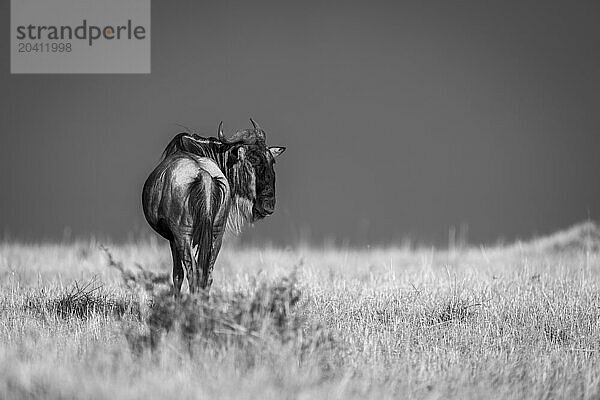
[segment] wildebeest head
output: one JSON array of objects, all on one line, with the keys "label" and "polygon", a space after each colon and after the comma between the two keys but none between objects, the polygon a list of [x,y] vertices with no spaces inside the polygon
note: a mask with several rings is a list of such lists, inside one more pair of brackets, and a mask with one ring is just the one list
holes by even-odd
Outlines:
[{"label": "wildebeest head", "polygon": [[239,184],[237,185],[238,195],[252,202],[252,220],[258,220],[272,214],[275,208],[275,173],[274,169],[275,159],[285,151],[285,147],[274,146],[266,147],[266,137],[265,133],[256,122],[251,119],[253,128],[236,132],[229,139],[225,139],[220,126],[219,130],[219,139],[226,140],[230,143],[237,143],[230,149],[230,166],[233,170]]}]

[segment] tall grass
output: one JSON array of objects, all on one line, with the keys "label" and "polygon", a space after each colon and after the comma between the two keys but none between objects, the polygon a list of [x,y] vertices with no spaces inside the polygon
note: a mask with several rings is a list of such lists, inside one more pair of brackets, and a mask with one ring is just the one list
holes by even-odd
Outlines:
[{"label": "tall grass", "polygon": [[[101,246],[92,241],[64,245],[0,243],[0,398],[80,399],[236,398],[432,398],[545,398],[599,398],[600,390],[600,255],[594,234],[581,235],[582,228],[532,242],[503,247],[442,250],[395,248],[363,250],[343,249],[224,249],[218,262],[210,301],[199,301],[185,295],[175,302],[167,281],[170,264],[168,247],[155,243]],[[588,232],[597,229],[586,225]]]}]

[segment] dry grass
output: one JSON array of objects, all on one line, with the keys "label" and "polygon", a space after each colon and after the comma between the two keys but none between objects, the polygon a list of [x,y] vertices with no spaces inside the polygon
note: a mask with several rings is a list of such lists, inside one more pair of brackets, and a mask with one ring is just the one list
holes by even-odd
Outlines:
[{"label": "dry grass", "polygon": [[93,241],[64,245],[0,244],[0,399],[76,399],[319,398],[429,398],[506,398],[525,399],[572,398],[597,399],[600,395],[600,257],[596,227],[589,224],[550,238],[498,248],[473,248],[448,252],[425,249],[294,249],[290,250],[224,249],[218,262],[211,300],[203,303],[185,296],[180,302],[173,301],[164,278],[170,264],[168,246],[155,242],[107,246],[113,259]]}]

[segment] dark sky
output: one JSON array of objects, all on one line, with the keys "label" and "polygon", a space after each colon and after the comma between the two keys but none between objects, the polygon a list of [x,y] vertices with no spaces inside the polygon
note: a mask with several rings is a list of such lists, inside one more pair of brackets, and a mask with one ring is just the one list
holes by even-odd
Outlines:
[{"label": "dark sky", "polygon": [[177,122],[214,136],[220,119],[228,130],[246,128],[251,115],[265,128],[269,144],[289,147],[277,164],[277,213],[247,233],[251,240],[285,245],[306,236],[318,244],[328,237],[354,244],[390,243],[409,237],[428,243],[445,244],[450,226],[468,225],[468,240],[478,243],[545,233],[600,214],[600,1],[503,1],[437,2],[217,1],[152,1],[152,73],[148,75],[9,75],[9,1],[2,1],[0,8],[3,38],[0,42],[0,226],[12,237],[27,239],[60,239],[68,226],[75,236],[108,235],[117,239],[148,232],[140,206],[141,187],[170,138],[180,130]]}]

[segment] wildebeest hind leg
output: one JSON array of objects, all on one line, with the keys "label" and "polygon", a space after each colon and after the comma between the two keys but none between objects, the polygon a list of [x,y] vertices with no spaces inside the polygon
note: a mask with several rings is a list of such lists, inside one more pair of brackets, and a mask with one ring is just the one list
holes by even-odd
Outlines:
[{"label": "wildebeest hind leg", "polygon": [[190,293],[193,294],[197,293],[198,289],[199,280],[198,279],[198,269],[196,263],[194,252],[190,241],[185,244],[183,254],[183,263],[185,267],[189,288]]},{"label": "wildebeest hind leg", "polygon": [[211,253],[211,257],[209,263],[205,267],[203,278],[202,287],[208,295],[213,281],[212,274],[214,267],[215,262],[220,250],[222,241],[223,231],[224,230],[219,227],[216,229],[213,228],[213,239]]},{"label": "wildebeest hind leg", "polygon": [[198,281],[196,271],[196,261],[194,257],[192,246],[191,237],[184,237],[179,238],[174,245],[176,248],[178,257],[181,265],[183,265],[182,272],[185,268],[185,275],[187,279],[190,293],[193,294],[197,292],[198,285]]},{"label": "wildebeest hind leg", "polygon": [[182,284],[184,279],[184,272],[182,262],[179,256],[179,253],[175,241],[170,241],[170,246],[172,255],[173,263],[173,278],[174,292],[175,296],[180,295],[181,289]]}]

